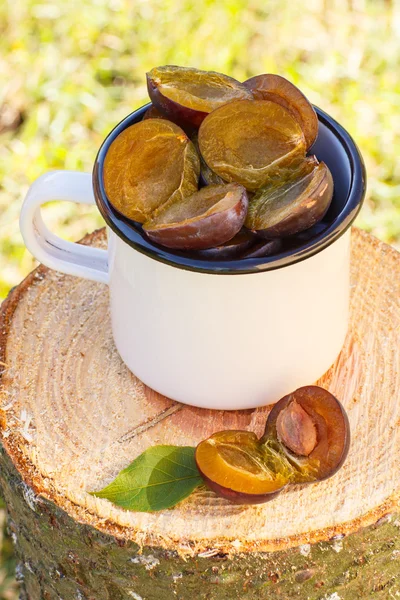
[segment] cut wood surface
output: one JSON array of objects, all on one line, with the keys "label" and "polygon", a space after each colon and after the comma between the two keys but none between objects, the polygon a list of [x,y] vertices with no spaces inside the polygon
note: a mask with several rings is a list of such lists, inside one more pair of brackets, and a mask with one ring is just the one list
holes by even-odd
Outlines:
[{"label": "cut wood surface", "polygon": [[[16,467],[15,474],[3,476],[2,485],[12,490],[11,480],[20,478],[34,498],[40,498],[55,511],[63,510],[78,524],[95,527],[98,531],[142,548],[148,547],[185,557],[240,556],[276,556],[292,547],[304,558],[310,554],[311,545],[327,541],[340,546],[344,534],[357,551],[356,536],[362,532],[362,552],[377,522],[392,527],[384,535],[385,540],[400,534],[400,478],[400,254],[360,230],[352,230],[352,271],[351,322],[345,345],[335,365],[317,382],[342,400],[350,420],[352,440],[349,456],[343,468],[331,479],[314,485],[291,487],[272,502],[257,506],[235,506],[202,489],[173,509],[155,513],[131,513],[87,493],[104,487],[141,452],[153,444],[193,445],[220,429],[246,429],[262,434],[269,407],[233,412],[212,411],[181,405],[148,389],[123,365],[112,340],[107,286],[64,275],[41,267],[16,288],[3,305],[0,332],[0,370],[2,374],[0,394],[2,440],[6,474]],[[103,229],[87,237],[84,243],[105,247],[105,234]],[[116,598],[154,598],[121,592]],[[400,552],[392,545],[389,552],[394,552],[399,574]],[[208,598],[233,598],[215,593]],[[92,598],[114,598],[112,594]]]}]

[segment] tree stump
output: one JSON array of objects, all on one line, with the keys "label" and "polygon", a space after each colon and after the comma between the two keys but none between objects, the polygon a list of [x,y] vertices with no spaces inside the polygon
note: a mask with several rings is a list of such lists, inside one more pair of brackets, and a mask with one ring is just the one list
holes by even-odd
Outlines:
[{"label": "tree stump", "polygon": [[[107,485],[116,474],[151,444],[193,445],[220,429],[247,429],[261,434],[270,407],[233,412],[203,410],[181,405],[146,388],[123,364],[114,347],[109,320],[107,288],[101,284],[85,281],[39,267],[3,303],[0,331],[2,382],[0,393],[2,446],[0,481],[8,507],[9,525],[20,563],[16,574],[22,583],[22,598],[33,600],[148,600],[321,599],[340,600],[397,598],[400,594],[400,339],[400,254],[359,230],[352,231],[352,281],[351,324],[341,356],[319,382],[342,400],[350,419],[353,440],[346,464],[333,478],[319,484],[289,489],[267,505],[235,506],[201,489],[175,508],[155,513],[131,513],[87,493]],[[106,246],[104,230],[86,237],[83,243]]]}]

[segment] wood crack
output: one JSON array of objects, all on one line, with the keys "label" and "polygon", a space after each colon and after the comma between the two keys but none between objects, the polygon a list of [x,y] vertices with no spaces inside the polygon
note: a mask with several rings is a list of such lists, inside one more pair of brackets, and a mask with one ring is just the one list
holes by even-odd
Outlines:
[{"label": "wood crack", "polygon": [[156,425],[163,421],[173,414],[182,410],[183,406],[182,404],[177,403],[172,406],[162,411],[154,417],[150,419],[144,423],[132,429],[126,433],[118,439],[118,443],[123,443],[128,442],[134,438],[138,435],[150,429]]}]

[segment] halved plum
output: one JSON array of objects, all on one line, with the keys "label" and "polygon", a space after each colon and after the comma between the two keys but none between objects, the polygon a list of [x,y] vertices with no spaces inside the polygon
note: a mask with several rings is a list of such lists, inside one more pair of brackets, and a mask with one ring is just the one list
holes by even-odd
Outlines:
[{"label": "halved plum", "polygon": [[[326,479],[334,475],[343,464],[347,456],[350,443],[350,428],[347,415],[339,400],[326,390],[318,386],[305,386],[284,397],[274,406],[268,417],[264,435],[261,441],[268,444],[274,439],[280,442],[287,451],[287,457],[295,465],[299,466],[299,473],[294,477],[293,482],[318,481]],[[311,475],[309,480],[306,474],[308,467]]]},{"label": "halved plum", "polygon": [[[244,228],[242,228],[234,237],[223,244],[219,246],[202,250],[196,251],[196,257],[211,260],[222,260],[238,258],[242,258],[245,252],[254,246],[255,240],[258,240],[257,235]],[[260,243],[265,244],[265,240]]]},{"label": "halved plum", "polygon": [[181,67],[172,65],[167,65],[154,68],[147,74],[148,93],[152,102],[160,111],[173,121],[184,127],[198,128],[207,114],[222,105],[237,99],[253,99],[252,93],[243,84],[228,76],[212,71],[204,71],[194,68]]},{"label": "halved plum", "polygon": [[310,228],[299,233],[294,235],[293,242],[298,243],[300,242],[303,243],[311,240],[322,233],[322,232],[326,230],[329,225],[330,224],[324,221],[320,221],[314,225]]},{"label": "halved plum", "polygon": [[159,111],[155,106],[152,106],[148,109],[147,109],[143,116],[143,120],[151,119],[155,118],[168,120],[166,116]]},{"label": "halved plum", "polygon": [[182,201],[167,205],[154,213],[151,219],[144,224],[143,230],[152,241],[167,247],[176,249],[199,250],[219,246],[234,237],[242,227],[247,212],[248,200],[245,188],[239,184],[231,183],[232,184],[214,185],[206,186]]},{"label": "halved plum", "polygon": [[310,148],[316,139],[318,132],[318,119],[315,110],[304,94],[293,84],[282,76],[271,74],[263,74],[251,78],[243,83],[252,93],[256,100],[269,100],[277,103],[290,111],[302,128],[306,141],[307,148]]},{"label": "halved plum", "polygon": [[115,209],[126,217],[140,223],[145,223],[156,209],[165,204],[174,202],[192,194],[197,190],[200,167],[199,158],[192,143],[182,129],[173,123],[162,119],[149,119],[137,123],[124,130],[112,143],[105,158],[103,178],[106,194]]},{"label": "halved plum", "polygon": [[[286,179],[279,180],[257,192],[251,200],[245,224],[250,229],[267,238],[284,237],[306,230],[322,219],[329,208],[333,195],[333,181],[331,173],[325,163],[321,162],[316,166],[311,165],[312,171],[304,175],[305,170],[297,169]],[[304,165],[307,170],[308,166],[304,160]]]},{"label": "halved plum", "polygon": [[266,502],[276,497],[289,482],[293,470],[288,462],[272,449],[260,443],[256,435],[250,431],[220,431],[199,444],[196,449],[195,458],[198,469],[207,486],[219,496],[239,504],[254,504]]},{"label": "halved plum", "polygon": [[292,167],[304,158],[306,148],[304,135],[299,124],[287,110],[275,102],[251,100],[232,101],[215,110],[204,119],[198,134],[200,152],[210,169],[227,181],[234,181],[241,184],[251,191],[255,191],[264,186],[279,169]]},{"label": "halved plum", "polygon": [[200,154],[200,183],[204,186],[212,184],[221,184],[226,183],[222,178],[210,169]]},{"label": "halved plum", "polygon": [[260,241],[254,245],[248,250],[244,252],[240,257],[244,259],[251,258],[258,258],[270,256],[277,253],[281,250],[282,246],[282,241],[278,238],[270,240],[264,240]]},{"label": "halved plum", "polygon": [[217,185],[226,183],[224,180],[211,170],[205,161],[201,154],[198,142],[198,136],[196,132],[190,138],[194,145],[199,156],[200,160],[200,185],[203,186],[213,184]]}]

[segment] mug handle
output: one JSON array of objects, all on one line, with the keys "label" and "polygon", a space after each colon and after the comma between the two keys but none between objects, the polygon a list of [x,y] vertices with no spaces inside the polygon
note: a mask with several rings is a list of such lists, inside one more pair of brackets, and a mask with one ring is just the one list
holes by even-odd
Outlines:
[{"label": "mug handle", "polygon": [[108,254],[105,250],[66,241],[49,231],[43,221],[40,208],[42,204],[55,200],[67,201],[82,204],[95,204],[95,199],[93,194],[91,174],[75,171],[59,170],[47,173],[39,177],[30,187],[23,204],[20,216],[20,229],[26,246],[36,259],[45,265],[64,273],[104,283],[109,283]]}]

